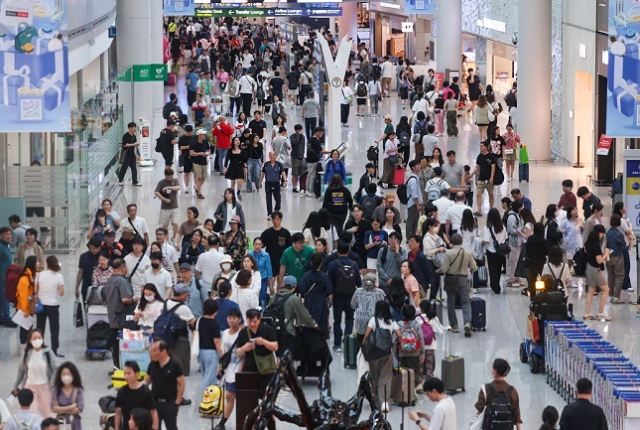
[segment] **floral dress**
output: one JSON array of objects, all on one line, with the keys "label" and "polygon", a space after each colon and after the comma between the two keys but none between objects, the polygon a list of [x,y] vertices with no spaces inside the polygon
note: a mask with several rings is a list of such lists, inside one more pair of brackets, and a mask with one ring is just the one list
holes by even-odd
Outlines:
[{"label": "floral dress", "polygon": [[231,256],[234,263],[234,268],[239,271],[242,268],[241,265],[242,260],[246,253],[247,249],[247,241],[245,232],[240,229],[234,234],[231,230],[225,234],[225,253]]}]

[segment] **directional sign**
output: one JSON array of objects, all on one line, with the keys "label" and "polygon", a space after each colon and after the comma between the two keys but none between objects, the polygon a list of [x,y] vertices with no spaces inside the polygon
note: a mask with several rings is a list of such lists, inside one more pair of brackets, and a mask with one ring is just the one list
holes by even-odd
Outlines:
[{"label": "directional sign", "polygon": [[196,9],[195,14],[196,17],[223,17],[227,16],[236,17],[261,17],[265,16],[267,9],[257,8],[239,8],[235,9],[217,8],[204,8],[200,9]]},{"label": "directional sign", "polygon": [[327,9],[321,8],[323,9],[305,9],[306,16],[311,17],[337,17],[342,16],[342,8]]},{"label": "directional sign", "polygon": [[301,8],[237,8],[233,9],[219,8],[200,8],[195,10],[195,17],[222,17],[226,16],[237,17],[262,17],[266,16],[273,17],[337,17],[342,16],[342,8],[317,8],[303,7]]}]

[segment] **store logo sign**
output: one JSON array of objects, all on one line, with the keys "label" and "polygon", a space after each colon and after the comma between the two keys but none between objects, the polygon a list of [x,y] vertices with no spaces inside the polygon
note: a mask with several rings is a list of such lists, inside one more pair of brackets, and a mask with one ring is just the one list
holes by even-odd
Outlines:
[{"label": "store logo sign", "polygon": [[477,19],[477,25],[480,27],[501,32],[506,34],[506,23],[501,21],[495,20],[488,18]]}]

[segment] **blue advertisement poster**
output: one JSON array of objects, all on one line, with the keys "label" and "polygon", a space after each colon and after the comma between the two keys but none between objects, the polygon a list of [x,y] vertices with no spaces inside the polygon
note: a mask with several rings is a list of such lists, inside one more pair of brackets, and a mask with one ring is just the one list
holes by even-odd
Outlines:
[{"label": "blue advertisement poster", "polygon": [[61,132],[70,130],[69,85],[66,0],[0,0],[0,119],[0,132]]},{"label": "blue advertisement poster", "polygon": [[404,14],[435,14],[435,0],[404,0]]},{"label": "blue advertisement poster", "polygon": [[164,0],[164,16],[195,16],[195,0]]}]

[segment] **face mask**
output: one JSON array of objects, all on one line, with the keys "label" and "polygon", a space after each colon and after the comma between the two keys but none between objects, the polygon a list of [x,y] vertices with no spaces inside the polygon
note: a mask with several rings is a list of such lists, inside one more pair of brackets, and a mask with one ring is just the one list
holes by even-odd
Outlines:
[{"label": "face mask", "polygon": [[36,339],[32,341],[31,340],[31,345],[35,348],[37,349],[42,347],[43,343],[43,340],[41,339]]},{"label": "face mask", "polygon": [[153,269],[158,269],[160,266],[160,264],[158,263],[152,263],[151,265]]},{"label": "face mask", "polygon": [[155,295],[145,295],[145,300],[147,300],[149,302],[153,301],[155,299]]},{"label": "face mask", "polygon": [[221,265],[223,271],[227,271],[231,269],[231,264],[227,263]]},{"label": "face mask", "polygon": [[73,377],[70,375],[65,375],[61,377],[61,379],[62,383],[66,385],[70,385],[73,381]]}]

